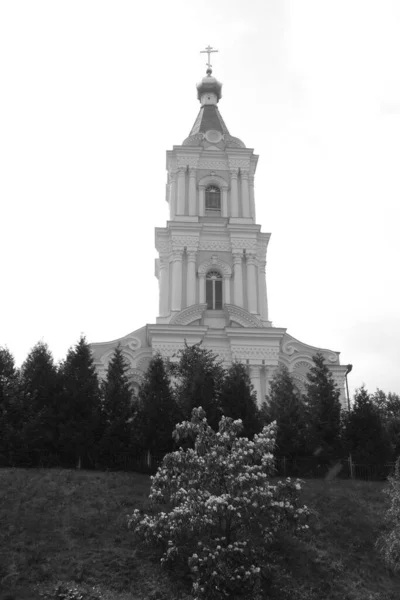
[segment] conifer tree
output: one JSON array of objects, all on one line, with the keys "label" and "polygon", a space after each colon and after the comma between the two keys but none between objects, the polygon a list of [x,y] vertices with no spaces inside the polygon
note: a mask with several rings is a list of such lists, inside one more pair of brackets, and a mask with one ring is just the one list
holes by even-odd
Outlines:
[{"label": "conifer tree", "polygon": [[133,392],[127,374],[129,366],[124,358],[121,347],[118,345],[109,363],[107,371],[106,378],[102,383],[102,399],[101,408],[102,436],[100,446],[100,452],[102,459],[110,459],[130,450],[132,445],[133,396]]},{"label": "conifer tree", "polygon": [[243,423],[243,428],[242,435],[251,439],[255,433],[259,433],[262,429],[261,415],[257,405],[257,398],[252,385],[246,368],[243,364],[235,362],[230,367],[226,373],[221,387],[220,398],[219,402],[223,415],[235,419],[241,419]]},{"label": "conifer tree", "polygon": [[353,460],[361,463],[372,464],[384,464],[390,455],[390,446],[388,436],[383,424],[379,411],[364,386],[356,390],[352,408],[349,414],[345,418],[344,439],[347,452],[351,453]]},{"label": "conifer tree", "polygon": [[275,373],[270,384],[270,391],[267,399],[268,401],[265,410],[268,424],[276,420],[277,424],[276,451],[280,456],[289,457],[294,457],[305,453],[305,430],[306,426],[305,415],[305,405],[286,366],[282,364]]},{"label": "conifer tree", "polygon": [[57,414],[60,390],[60,379],[58,371],[47,345],[40,341],[31,350],[21,368],[21,389],[23,396],[24,413],[25,417],[24,442],[27,449],[33,458],[45,464],[49,461],[54,461],[58,450]]},{"label": "conifer tree", "polygon": [[222,414],[220,403],[220,396],[225,373],[218,356],[211,351],[201,347],[201,343],[190,346],[185,341],[185,347],[178,353],[179,361],[171,365],[171,372],[175,379],[175,391],[177,403],[183,419],[189,420],[193,409],[201,406],[206,412],[208,423],[216,431]]},{"label": "conifer tree", "polygon": [[156,354],[152,359],[146,372],[138,393],[136,413],[134,419],[134,436],[140,446],[154,453],[166,453],[171,451],[173,447],[172,433],[179,419],[179,415],[172,391],[168,372],[164,361],[160,354]]},{"label": "conifer tree", "polygon": [[341,418],[340,392],[333,379],[331,372],[325,363],[322,353],[318,353],[312,357],[314,364],[307,374],[307,381],[306,385],[307,393],[307,406],[309,430],[308,435],[309,453],[318,453],[328,458],[335,458],[340,452]]},{"label": "conifer tree", "polygon": [[94,464],[100,435],[100,388],[90,348],[83,335],[75,347],[68,351],[67,356],[60,369],[62,377],[62,384],[63,388],[60,400],[60,413],[59,430],[60,442],[65,460],[78,466]]},{"label": "conifer tree", "polygon": [[21,422],[23,413],[20,399],[19,374],[15,364],[15,360],[10,351],[6,348],[0,348],[0,465],[7,466],[14,463],[13,458],[20,445],[21,427]]}]

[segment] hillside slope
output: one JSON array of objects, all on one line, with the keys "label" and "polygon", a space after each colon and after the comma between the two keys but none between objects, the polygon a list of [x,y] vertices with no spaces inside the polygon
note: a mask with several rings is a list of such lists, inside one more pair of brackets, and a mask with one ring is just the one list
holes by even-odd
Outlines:
[{"label": "hillside slope", "polygon": [[[132,473],[112,473],[66,470],[0,469],[0,590],[17,590],[15,597],[34,598],[33,591],[39,584],[43,591],[58,581],[75,582],[80,585],[97,586],[102,592],[102,597],[119,600],[144,600],[148,598],[183,599],[186,595],[183,585],[168,578],[167,574],[161,571],[155,555],[137,547],[126,525],[126,516],[136,508],[146,508],[150,482],[149,476]],[[315,511],[312,521],[313,537],[302,543],[282,538],[276,545],[277,567],[276,583],[271,588],[271,597],[277,600],[398,600],[400,596],[400,578],[388,574],[374,548],[374,542],[384,526],[384,513],[387,506],[386,496],[381,492],[386,484],[335,480],[328,483],[318,480],[307,480],[303,492],[304,502]]]}]

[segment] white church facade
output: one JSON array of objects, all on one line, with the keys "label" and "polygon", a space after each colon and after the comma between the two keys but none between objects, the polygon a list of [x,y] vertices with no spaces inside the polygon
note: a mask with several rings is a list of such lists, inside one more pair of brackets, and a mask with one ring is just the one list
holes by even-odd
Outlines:
[{"label": "white church facade", "polygon": [[234,360],[248,365],[250,377],[260,403],[268,392],[269,383],[279,364],[286,365],[300,390],[304,391],[307,371],[312,364],[312,357],[317,351],[322,353],[341,392],[341,402],[345,406],[345,379],[347,367],[340,365],[339,353],[307,345],[290,336],[284,328],[274,328],[269,317],[266,278],[266,258],[270,233],[264,233],[256,222],[254,183],[258,156],[239,139],[230,135],[218,109],[222,85],[213,77],[210,67],[206,76],[197,86],[200,111],[189,135],[182,143],[167,152],[167,196],[170,218],[165,227],[155,229],[155,245],[158,255],[155,264],[155,274],[159,282],[159,314],[154,324],[149,324],[117,340],[90,344],[99,377],[104,377],[115,347],[120,344],[130,368],[130,376],[135,387],[139,385],[153,355],[158,352],[172,360],[185,341],[189,344],[202,342],[202,346],[215,352],[227,368]]}]

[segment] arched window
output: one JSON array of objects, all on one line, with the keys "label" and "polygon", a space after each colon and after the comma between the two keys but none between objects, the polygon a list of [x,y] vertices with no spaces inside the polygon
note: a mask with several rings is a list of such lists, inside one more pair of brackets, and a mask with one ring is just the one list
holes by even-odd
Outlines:
[{"label": "arched window", "polygon": [[221,195],[220,190],[217,186],[213,185],[209,185],[205,191],[205,204],[206,214],[213,215],[219,215],[221,212]]},{"label": "arched window", "polygon": [[207,309],[216,310],[222,310],[222,278],[221,274],[217,271],[208,271],[206,278],[206,297]]}]

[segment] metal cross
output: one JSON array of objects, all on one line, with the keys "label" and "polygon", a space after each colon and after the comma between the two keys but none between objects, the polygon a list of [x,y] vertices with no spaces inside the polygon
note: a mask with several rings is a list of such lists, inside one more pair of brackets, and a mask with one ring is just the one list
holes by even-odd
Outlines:
[{"label": "metal cross", "polygon": [[199,52],[202,53],[207,53],[208,55],[208,62],[206,63],[209,68],[213,67],[212,66],[210,62],[210,57],[211,53],[214,53],[219,51],[215,49],[209,45],[208,46],[205,50]]}]

